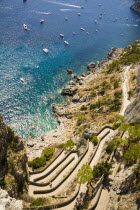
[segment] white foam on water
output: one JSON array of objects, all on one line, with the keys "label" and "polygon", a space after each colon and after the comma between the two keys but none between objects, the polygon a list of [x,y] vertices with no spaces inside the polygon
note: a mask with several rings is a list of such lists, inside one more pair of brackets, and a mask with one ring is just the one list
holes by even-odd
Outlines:
[{"label": "white foam on water", "polygon": [[65,6],[77,8],[81,8],[81,6],[74,5],[62,3],[60,2],[51,1],[47,1],[47,2],[56,4]]},{"label": "white foam on water", "polygon": [[65,12],[70,11],[74,11],[74,9],[60,9],[60,11]]},{"label": "white foam on water", "polygon": [[50,12],[43,12],[39,11],[31,10],[31,12],[38,14],[50,15]]}]

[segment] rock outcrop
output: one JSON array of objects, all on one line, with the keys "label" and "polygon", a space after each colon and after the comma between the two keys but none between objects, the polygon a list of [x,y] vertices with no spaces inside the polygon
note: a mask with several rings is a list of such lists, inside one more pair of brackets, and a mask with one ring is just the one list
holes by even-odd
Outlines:
[{"label": "rock outcrop", "polygon": [[136,89],[135,99],[127,108],[125,112],[125,121],[133,124],[134,123],[140,123],[140,113],[139,115],[140,111],[140,86],[139,88],[140,84],[140,66],[139,68],[139,73],[137,77],[138,78],[137,82],[138,86],[137,91]]},{"label": "rock outcrop", "polygon": [[140,0],[139,0],[133,5],[132,5],[131,9],[133,9],[135,11],[140,13]]},{"label": "rock outcrop", "polygon": [[23,193],[26,188],[27,176],[27,168],[26,166],[27,162],[27,158],[23,142],[18,136],[16,136],[14,132],[10,128],[5,125],[3,121],[2,116],[0,116],[0,186],[6,190],[11,197],[15,197],[16,198]]},{"label": "rock outcrop", "polygon": [[21,210],[23,209],[23,205],[21,200],[17,200],[13,198],[11,198],[5,190],[0,189],[0,209],[2,210],[6,210],[4,209],[9,210]]}]

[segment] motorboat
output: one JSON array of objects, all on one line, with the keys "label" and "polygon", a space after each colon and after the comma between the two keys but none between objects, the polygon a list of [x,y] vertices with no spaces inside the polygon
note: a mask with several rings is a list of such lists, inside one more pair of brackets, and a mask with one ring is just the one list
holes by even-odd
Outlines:
[{"label": "motorboat", "polygon": [[28,28],[26,24],[23,24],[23,26],[24,30],[28,30]]},{"label": "motorboat", "polygon": [[80,30],[85,31],[85,29],[84,28],[80,28]]},{"label": "motorboat", "polygon": [[20,78],[21,83],[23,83],[24,85],[25,81],[23,78],[22,78]]},{"label": "motorboat", "polygon": [[48,53],[50,51],[46,48],[45,48],[42,50],[46,53]]},{"label": "motorboat", "polygon": [[65,41],[63,42],[67,45],[69,45],[69,42]]},{"label": "motorboat", "polygon": [[44,23],[44,19],[42,19],[41,18],[40,23]]},{"label": "motorboat", "polygon": [[60,37],[63,38],[64,38],[64,34],[60,34]]}]

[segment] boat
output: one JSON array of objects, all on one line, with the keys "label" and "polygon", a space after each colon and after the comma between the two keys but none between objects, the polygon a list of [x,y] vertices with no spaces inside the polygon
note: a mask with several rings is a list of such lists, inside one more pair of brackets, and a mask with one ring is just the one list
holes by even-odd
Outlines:
[{"label": "boat", "polygon": [[60,37],[63,38],[64,38],[64,34],[60,34]]},{"label": "boat", "polygon": [[82,14],[78,13],[77,12],[78,16],[79,16]]},{"label": "boat", "polygon": [[42,50],[46,53],[48,53],[50,51],[46,48],[45,48]]},{"label": "boat", "polygon": [[68,21],[68,18],[65,17],[65,20]]},{"label": "boat", "polygon": [[73,31],[73,35],[76,35],[75,31],[74,33]]},{"label": "boat", "polygon": [[40,23],[44,23],[44,19],[42,19],[41,18]]},{"label": "boat", "polygon": [[89,32],[87,32],[85,33],[89,35]]},{"label": "boat", "polygon": [[26,24],[23,24],[23,26],[24,30],[28,30],[28,28]]},{"label": "boat", "polygon": [[84,9],[84,6],[81,6],[82,9]]},{"label": "boat", "polygon": [[21,83],[23,83],[24,85],[25,81],[23,78],[22,78],[20,78]]},{"label": "boat", "polygon": [[65,41],[63,42],[67,45],[69,45],[69,42]]},{"label": "boat", "polygon": [[85,31],[85,29],[84,28],[80,28],[80,30]]}]

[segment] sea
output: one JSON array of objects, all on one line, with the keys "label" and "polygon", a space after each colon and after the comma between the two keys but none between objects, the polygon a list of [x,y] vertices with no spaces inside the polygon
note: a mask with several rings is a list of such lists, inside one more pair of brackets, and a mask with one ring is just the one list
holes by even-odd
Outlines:
[{"label": "sea", "polygon": [[[66,69],[72,69],[75,74],[79,74],[87,71],[87,63],[100,61],[105,58],[112,47],[124,47],[140,38],[140,16],[129,8],[136,1],[132,0],[42,0],[0,0],[0,112],[3,116],[5,123],[9,126],[20,136],[24,139],[35,138],[53,129],[58,125],[55,117],[52,111],[51,103],[61,104],[65,103],[66,98],[60,94],[61,89],[71,80],[70,76],[67,74]],[[23,30],[23,24],[27,24],[28,30]],[[43,52],[44,48],[49,49],[48,53]],[[44,23],[40,23],[40,19],[44,19]],[[60,38],[60,34],[64,34],[64,38]],[[70,42],[68,46],[64,41]]]}]

